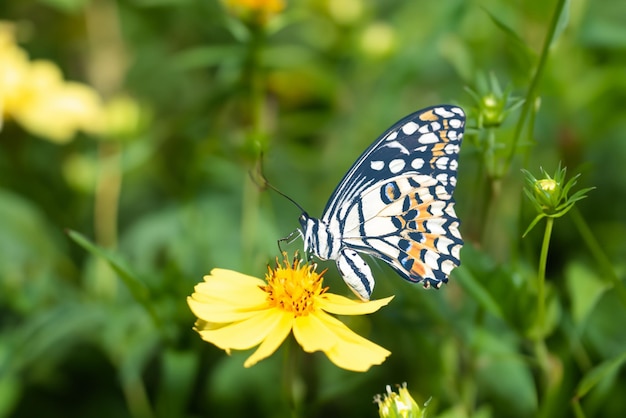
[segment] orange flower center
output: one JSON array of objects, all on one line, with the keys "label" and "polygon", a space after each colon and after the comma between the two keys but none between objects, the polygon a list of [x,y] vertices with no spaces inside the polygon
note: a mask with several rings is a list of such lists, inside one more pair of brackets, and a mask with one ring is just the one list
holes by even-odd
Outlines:
[{"label": "orange flower center", "polygon": [[300,261],[294,258],[293,264],[284,259],[284,266],[279,265],[278,258],[275,270],[268,266],[268,272],[266,276],[267,285],[260,288],[267,293],[267,298],[272,307],[277,307],[293,314],[294,317],[307,315],[316,309],[315,302],[315,298],[326,292],[327,288],[322,288],[323,280],[322,276],[325,271],[319,274],[314,271],[316,266],[307,264],[300,265]]}]

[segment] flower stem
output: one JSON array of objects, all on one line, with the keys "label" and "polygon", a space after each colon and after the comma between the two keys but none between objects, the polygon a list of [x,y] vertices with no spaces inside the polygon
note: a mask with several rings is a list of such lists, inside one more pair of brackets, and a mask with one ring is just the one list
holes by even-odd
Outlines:
[{"label": "flower stem", "polygon": [[521,134],[525,125],[526,120],[531,109],[534,104],[536,96],[536,91],[543,74],[546,64],[550,48],[554,40],[558,23],[568,0],[558,0],[554,13],[551,20],[547,35],[544,41],[538,64],[528,89],[518,122],[515,128],[512,146],[506,162],[506,168],[510,166],[515,155]]},{"label": "flower stem", "polygon": [[298,351],[298,345],[293,336],[290,336],[286,345],[285,354],[285,362],[284,379],[283,383],[291,418],[298,418],[302,416],[302,384],[299,373]]},{"label": "flower stem", "polygon": [[[249,101],[248,105],[250,125],[244,152],[246,156],[251,155],[256,159],[264,147],[263,141],[266,135],[264,123],[265,105],[265,82],[262,72],[262,53],[265,43],[265,33],[263,27],[253,26],[251,30],[247,62],[244,71],[245,82],[249,89]],[[247,175],[244,180],[243,194],[242,231],[242,252],[244,260],[253,260],[254,248],[257,241],[257,230],[260,199],[260,191]]]},{"label": "flower stem", "polygon": [[543,338],[543,333],[545,326],[545,275],[548,251],[554,220],[553,218],[549,217],[547,219],[540,256],[537,280],[537,312],[536,325],[542,340]]},{"label": "flower stem", "polygon": [[[125,47],[121,33],[117,3],[110,0],[95,0],[87,3],[84,11],[89,47],[88,77],[91,83],[106,99],[118,92],[123,81],[126,68]],[[118,238],[118,220],[119,202],[123,177],[121,159],[123,150],[121,144],[115,139],[100,140],[98,144],[98,175],[94,199],[94,230],[96,241],[99,245],[108,248],[116,248]],[[101,267],[97,287],[103,294],[114,295],[117,290],[117,280],[111,271]],[[100,267],[107,263],[101,262]]]}]

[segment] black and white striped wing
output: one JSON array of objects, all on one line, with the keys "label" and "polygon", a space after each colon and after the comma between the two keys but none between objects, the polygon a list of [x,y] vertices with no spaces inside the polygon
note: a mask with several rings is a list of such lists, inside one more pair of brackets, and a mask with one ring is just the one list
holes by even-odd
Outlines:
[{"label": "black and white striped wing", "polygon": [[425,287],[433,286],[438,287],[446,281],[452,269],[460,264],[459,253],[463,243],[459,230],[459,221],[456,215],[452,195],[455,187],[459,151],[464,129],[465,115],[459,107],[443,105],[421,110],[410,115],[395,124],[367,149],[351,168],[332,194],[322,217],[331,234],[340,238],[343,246],[384,260],[406,279],[413,282],[423,281]]}]

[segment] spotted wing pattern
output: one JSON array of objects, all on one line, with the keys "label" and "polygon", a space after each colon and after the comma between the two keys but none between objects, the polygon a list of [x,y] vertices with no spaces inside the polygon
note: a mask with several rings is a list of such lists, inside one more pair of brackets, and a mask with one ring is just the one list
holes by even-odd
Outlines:
[{"label": "spotted wing pattern", "polygon": [[451,270],[460,264],[459,253],[463,243],[459,230],[459,221],[456,215],[452,195],[455,187],[459,152],[464,130],[465,114],[458,106],[441,105],[420,110],[397,122],[371,145],[354,164],[334,191],[320,220],[306,217],[303,221],[305,245],[321,259],[335,259],[346,282],[361,298],[368,299],[374,284],[369,268],[361,268],[362,261],[354,251],[369,254],[385,261],[406,279],[413,282],[424,282],[425,287],[439,287],[446,282]]}]

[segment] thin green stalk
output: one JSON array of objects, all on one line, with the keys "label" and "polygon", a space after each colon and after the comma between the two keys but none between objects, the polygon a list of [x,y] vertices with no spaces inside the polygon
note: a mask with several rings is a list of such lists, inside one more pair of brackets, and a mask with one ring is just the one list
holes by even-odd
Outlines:
[{"label": "thin green stalk", "polygon": [[515,155],[521,134],[525,125],[526,119],[531,109],[535,104],[536,92],[544,71],[549,53],[550,46],[552,45],[560,17],[567,0],[558,0],[556,8],[551,20],[547,35],[544,41],[538,64],[534,75],[529,86],[521,112],[520,116],[515,129],[512,146],[506,162],[506,167],[510,166]]},{"label": "thin green stalk", "polygon": [[483,166],[487,181],[487,187],[484,191],[482,209],[480,220],[481,229],[480,234],[480,241],[484,246],[489,238],[488,232],[493,226],[491,221],[497,217],[492,216],[495,209],[495,205],[500,193],[500,182],[499,177],[496,173],[496,159],[495,154],[496,140],[495,136],[497,132],[492,128],[488,128],[486,131],[487,134],[486,143],[483,154]]},{"label": "thin green stalk", "polygon": [[131,415],[135,418],[153,418],[154,416],[146,390],[141,378],[137,377],[133,377],[129,378],[122,378],[122,389]]},{"label": "thin green stalk", "polygon": [[540,403],[540,410],[546,410],[548,404],[550,392],[550,366],[549,353],[545,343],[545,276],[549,246],[554,220],[548,216],[547,220],[540,255],[538,272],[537,277],[537,313],[533,336],[535,357],[539,367],[539,388],[538,392],[541,394]]},{"label": "thin green stalk", "polygon": [[284,391],[291,418],[298,418],[302,416],[302,403],[303,395],[302,380],[299,373],[299,347],[293,336],[290,336],[287,340],[287,344],[285,344],[284,373],[283,383]]},{"label": "thin green stalk", "polygon": [[545,318],[545,274],[547,262],[547,258],[550,240],[553,227],[554,219],[548,216],[541,249],[537,281],[537,312],[536,325],[542,340],[543,338],[543,333]]},{"label": "thin green stalk", "polygon": [[570,212],[573,221],[580,234],[592,255],[601,268],[611,281],[619,299],[624,307],[626,307],[626,289],[614,270],[612,265],[609,259],[604,252],[600,244],[595,237],[577,208],[575,206]]},{"label": "thin green stalk", "polygon": [[575,417],[578,418],[586,418],[586,416],[580,404],[580,400],[576,397],[572,402],[572,408],[574,412]]},{"label": "thin green stalk", "polygon": [[[126,66],[125,44],[122,38],[117,3],[111,0],[95,0],[87,2],[84,10],[89,50],[88,74],[90,82],[106,99],[118,92],[123,82]],[[121,161],[123,150],[116,138],[98,141],[98,174],[94,198],[94,231],[97,244],[107,248],[116,248],[118,239],[118,215],[123,176]],[[98,268],[100,272],[96,286],[101,294],[112,296],[117,293],[117,280],[111,271],[104,267],[106,263],[99,261]]]},{"label": "thin green stalk", "polygon": [[[247,67],[245,71],[246,82],[249,87],[249,105],[250,129],[246,141],[245,153],[256,158],[264,147],[263,139],[266,135],[264,123],[265,103],[265,85],[262,70],[262,53],[265,43],[265,33],[263,27],[252,27],[248,54]],[[244,260],[253,260],[254,246],[257,241],[257,227],[259,220],[259,213],[260,191],[246,175],[244,182],[242,204],[243,202],[242,223],[242,252]]]}]

